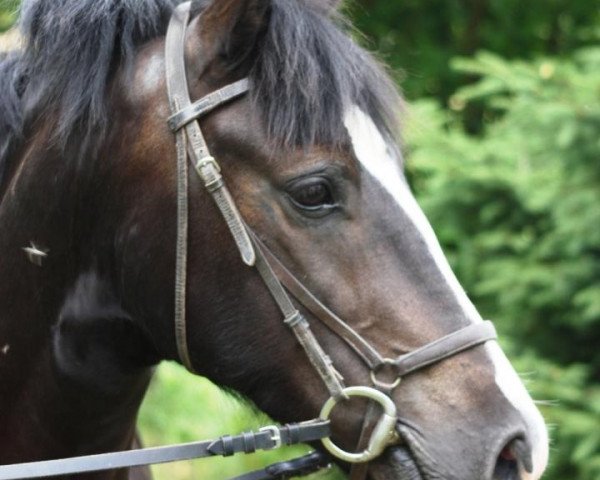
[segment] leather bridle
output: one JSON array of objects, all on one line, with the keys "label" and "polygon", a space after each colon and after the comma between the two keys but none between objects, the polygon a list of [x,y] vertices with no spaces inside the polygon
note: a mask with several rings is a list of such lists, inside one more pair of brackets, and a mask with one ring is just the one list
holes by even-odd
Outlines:
[{"label": "leather bridle", "polygon": [[[371,461],[382,453],[386,447],[396,442],[396,408],[389,395],[404,376],[496,338],[496,332],[491,322],[487,321],[473,324],[438,339],[416,350],[393,359],[385,358],[362,336],[317,299],[274,255],[243,221],[221,175],[220,166],[210,153],[197,120],[210,111],[247,93],[251,87],[248,78],[229,85],[192,104],[188,90],[185,62],[185,42],[190,13],[190,3],[179,5],[173,15],[167,36],[166,50],[167,64],[167,82],[172,113],[169,124],[177,139],[179,181],[178,186],[179,204],[176,279],[176,297],[175,319],[177,347],[181,361],[190,371],[194,371],[188,348],[185,311],[186,293],[185,282],[187,263],[187,213],[188,209],[187,162],[191,161],[196,171],[213,197],[231,232],[245,264],[256,268],[282,313],[284,323],[290,328],[305,351],[308,359],[321,377],[331,396],[321,412],[321,418],[326,420],[336,403],[354,396],[367,398],[380,404],[384,412],[372,434],[367,448],[359,453],[344,452],[328,438],[323,441],[325,448],[336,457],[349,463],[362,463]],[[346,387],[342,378],[312,332],[309,322],[296,307],[291,297],[348,344],[369,369],[373,386],[360,386]],[[385,381],[378,378],[378,373],[384,369],[393,372],[394,379]]]},{"label": "leather bridle", "polygon": [[[175,336],[179,358],[188,370],[194,371],[187,340],[186,307],[188,224],[188,162],[189,160],[218,207],[234,239],[244,264],[257,270],[282,314],[284,324],[290,328],[328,390],[330,397],[324,405],[318,419],[298,424],[266,427],[257,433],[247,433],[233,437],[225,436],[217,440],[180,445],[6,466],[0,466],[0,480],[34,478],[128,467],[186,459],[254,452],[258,449],[272,449],[285,445],[322,440],[324,446],[334,457],[360,467],[353,468],[352,477],[358,479],[366,477],[368,463],[381,455],[386,448],[398,442],[397,423],[397,407],[390,396],[403,377],[428,366],[497,338],[493,324],[488,321],[473,324],[438,339],[411,352],[392,359],[384,357],[362,336],[313,295],[279,260],[244,222],[224,182],[218,162],[211,155],[197,120],[222,105],[246,94],[252,86],[247,78],[237,81],[192,103],[188,89],[185,60],[185,39],[190,17],[191,2],[185,2],[175,9],[170,22],[166,39],[166,73],[169,102],[172,114],[167,123],[176,136],[177,162],[177,230],[175,296]],[[343,378],[317,340],[308,321],[295,305],[292,297],[352,349],[369,370],[372,386],[346,386]],[[360,397],[372,401],[364,421],[361,436],[361,451],[357,453],[344,451],[331,441],[329,417],[335,406],[351,397]],[[316,453],[241,476],[239,480],[278,479],[307,474],[326,466],[329,462],[323,455]],[[382,414],[378,419],[375,404],[381,406]]]}]

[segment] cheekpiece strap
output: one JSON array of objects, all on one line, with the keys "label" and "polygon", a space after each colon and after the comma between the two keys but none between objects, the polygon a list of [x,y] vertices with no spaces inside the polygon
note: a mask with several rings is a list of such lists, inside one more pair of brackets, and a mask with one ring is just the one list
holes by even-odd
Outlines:
[{"label": "cheekpiece strap", "polygon": [[344,392],[343,378],[335,368],[330,358],[324,351],[315,336],[307,320],[296,308],[273,269],[262,248],[262,243],[254,233],[248,228],[255,244],[256,258],[256,267],[264,282],[282,313],[284,317],[284,323],[290,328],[305,352],[310,362],[325,384],[331,396],[337,399],[347,398]]},{"label": "cheekpiece strap", "polygon": [[[212,196],[223,216],[231,232],[245,264],[253,267],[255,259],[255,252],[238,210],[222,179],[220,168],[217,162],[211,155],[197,120],[190,120],[177,132],[185,132],[188,145],[188,151],[197,172]],[[187,2],[178,6],[173,15],[167,32],[166,47],[166,76],[172,114],[176,116],[181,112],[188,112],[192,106],[187,81],[185,61],[185,35],[190,16],[191,3]],[[244,87],[248,86],[243,83],[237,85],[233,84],[231,91],[222,88],[221,94],[210,95],[204,99],[209,109],[214,109],[222,103],[221,98],[227,101],[244,93]]]}]

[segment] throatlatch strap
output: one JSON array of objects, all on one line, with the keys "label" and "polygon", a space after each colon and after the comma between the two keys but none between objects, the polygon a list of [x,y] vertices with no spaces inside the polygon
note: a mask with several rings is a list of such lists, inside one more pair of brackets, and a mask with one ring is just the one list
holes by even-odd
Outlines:
[{"label": "throatlatch strap", "polygon": [[[187,260],[188,236],[188,181],[187,144],[185,132],[179,130],[176,134],[177,166],[177,229],[176,252],[174,316],[176,344],[180,360],[189,371],[194,372],[188,348],[186,317]],[[171,111],[178,111],[181,105],[178,97],[174,95],[172,81],[167,81],[167,87]],[[170,28],[166,40],[166,48],[167,52],[178,49],[180,43],[178,36],[173,33]],[[175,10],[171,23],[174,29],[178,25],[188,21],[188,13]],[[166,72],[174,72],[177,68],[177,55],[166,54]],[[174,18],[184,16],[177,23]]]},{"label": "throatlatch strap", "polygon": [[[232,234],[244,262],[251,267],[254,263],[254,250],[239,213],[221,177],[219,165],[210,153],[197,120],[191,120],[184,127],[189,144],[189,148],[196,170],[204,182],[221,212]],[[185,62],[185,33],[190,13],[190,1],[177,7],[171,19],[166,40],[166,69],[168,89],[172,114],[176,116],[181,113],[181,108],[185,111],[192,107],[187,82]],[[215,108],[219,104],[243,94],[246,90],[239,92],[241,83],[229,89],[222,89],[219,94],[207,100],[211,108]]]},{"label": "throatlatch strap", "polygon": [[190,3],[179,5],[172,17],[166,40],[166,65],[168,90],[172,115],[169,125],[176,131],[178,159],[178,226],[175,319],[177,348],[181,360],[190,371],[194,371],[188,348],[185,311],[188,214],[187,179],[186,151],[194,161],[196,170],[218,206],[237,244],[245,263],[251,266],[255,264],[264,281],[283,314],[286,323],[291,329],[334,398],[344,398],[341,377],[313,334],[308,323],[296,309],[263,255],[256,252],[246,227],[223,181],[218,163],[211,155],[196,118],[222,104],[245,93],[248,89],[248,80],[242,80],[211,94],[192,105],[189,95],[185,70],[185,32],[189,19]]}]

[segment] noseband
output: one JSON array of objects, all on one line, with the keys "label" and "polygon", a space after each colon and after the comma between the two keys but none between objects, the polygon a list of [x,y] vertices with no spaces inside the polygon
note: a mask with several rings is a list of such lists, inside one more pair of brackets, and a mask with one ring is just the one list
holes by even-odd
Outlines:
[{"label": "noseband", "polygon": [[[398,440],[396,431],[397,413],[391,394],[404,376],[496,338],[496,331],[490,321],[479,322],[440,338],[416,350],[393,359],[384,357],[362,336],[320,301],[292,274],[245,224],[222,178],[219,164],[210,154],[198,122],[199,118],[218,107],[247,93],[251,87],[249,81],[244,79],[229,85],[193,103],[188,90],[185,62],[185,45],[186,31],[190,18],[190,3],[184,3],[176,9],[169,26],[166,43],[166,70],[169,101],[172,112],[169,125],[176,136],[178,176],[178,219],[175,300],[175,329],[178,353],[182,362],[190,371],[194,371],[188,348],[186,319],[185,315],[188,219],[188,161],[190,161],[219,208],[240,252],[243,262],[248,266],[256,268],[282,313],[283,321],[292,331],[329,391],[331,397],[321,410],[321,419],[327,419],[336,404],[351,397],[363,397],[381,404],[383,411],[364,450],[359,453],[345,452],[326,438],[323,443],[326,449],[337,458],[350,463],[366,463],[379,456],[385,448]],[[309,323],[292,301],[290,294],[301,305],[350,346],[370,371],[372,386],[345,387],[344,380],[322,348],[313,333]],[[379,375],[385,372],[393,372],[393,379],[382,380]]]}]

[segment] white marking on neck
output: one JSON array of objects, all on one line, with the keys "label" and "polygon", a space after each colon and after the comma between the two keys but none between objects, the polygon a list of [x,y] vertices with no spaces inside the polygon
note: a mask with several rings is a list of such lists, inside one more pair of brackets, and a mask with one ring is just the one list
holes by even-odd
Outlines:
[{"label": "white marking on neck", "polygon": [[[344,122],[351,138],[356,157],[362,165],[382,186],[396,202],[398,206],[409,218],[421,234],[430,254],[465,315],[474,323],[483,320],[459,283],[446,258],[431,226],[415,199],[404,178],[394,151],[387,143],[371,119],[358,106],[354,106],[347,111]],[[486,346],[487,352],[495,368],[495,381],[501,391],[516,410],[520,412],[527,426],[529,436],[533,446],[533,460],[534,470],[532,474],[521,471],[522,480],[536,480],[540,478],[548,462],[548,436],[544,420],[512,366],[496,342],[488,342]]]}]

